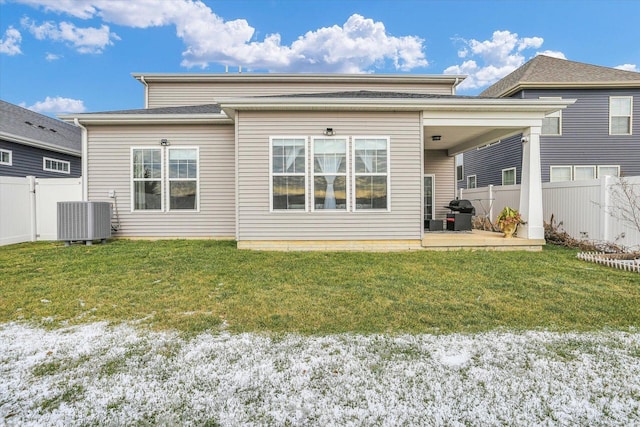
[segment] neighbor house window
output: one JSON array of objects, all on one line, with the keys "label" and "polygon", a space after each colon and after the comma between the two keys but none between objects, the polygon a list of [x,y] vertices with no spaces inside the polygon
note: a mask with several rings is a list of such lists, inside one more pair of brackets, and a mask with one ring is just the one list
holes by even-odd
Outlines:
[{"label": "neighbor house window", "polygon": [[12,151],[8,150],[0,149],[0,165],[4,165],[11,166],[12,164]]},{"label": "neighbor house window", "polygon": [[620,166],[616,165],[604,165],[602,166],[598,166],[598,178],[602,177],[607,176],[619,177],[620,173]]},{"label": "neighbor house window", "polygon": [[354,169],[355,209],[389,209],[389,139],[385,137],[353,137]]},{"label": "neighbor house window", "polygon": [[630,135],[632,127],[632,97],[610,97],[609,116],[610,114],[610,134],[615,135]]},{"label": "neighbor house window", "polygon": [[471,175],[467,177],[467,188],[470,189],[477,188],[477,176],[475,175]]},{"label": "neighbor house window", "polygon": [[462,181],[464,178],[464,174],[463,165],[457,165],[456,168],[456,180],[458,181]]},{"label": "neighbor house window", "polygon": [[271,202],[273,210],[306,210],[306,138],[287,137],[279,138],[274,137],[270,139],[271,161]]},{"label": "neighbor house window", "polygon": [[43,159],[43,170],[53,172],[68,174],[70,173],[70,162],[68,161],[59,160],[45,157]]},{"label": "neighbor house window", "polygon": [[168,148],[168,170],[169,192],[169,210],[198,210],[198,148]]},{"label": "neighbor house window", "polygon": [[347,210],[347,140],[343,138],[313,138],[313,195],[314,199],[313,206],[314,210]]},{"label": "neighbor house window", "polygon": [[591,180],[596,178],[596,166],[574,166],[574,180],[578,181],[579,180]]},{"label": "neighbor house window", "polygon": [[550,182],[554,182],[571,181],[573,178],[573,170],[572,166],[550,166]]},{"label": "neighbor house window", "polygon": [[162,210],[162,190],[163,184],[162,177],[162,150],[158,148],[142,148],[138,149],[132,149],[132,172],[133,202],[132,206],[133,210]]},{"label": "neighbor house window", "polygon": [[515,185],[516,183],[516,168],[510,168],[508,169],[503,169],[502,172],[502,185]]},{"label": "neighbor house window", "polygon": [[[562,135],[562,113],[560,109],[558,111],[548,114],[544,118],[542,124],[541,135]],[[540,99],[545,100],[561,100],[561,97],[540,97]]]}]

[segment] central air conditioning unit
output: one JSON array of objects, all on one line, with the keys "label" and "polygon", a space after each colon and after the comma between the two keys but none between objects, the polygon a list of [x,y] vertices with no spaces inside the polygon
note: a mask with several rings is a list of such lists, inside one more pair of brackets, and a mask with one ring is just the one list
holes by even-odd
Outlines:
[{"label": "central air conditioning unit", "polygon": [[94,240],[101,240],[102,243],[106,243],[106,239],[111,237],[111,226],[112,206],[110,202],[91,202],[76,201],[72,202],[57,202],[57,240],[61,241],[65,241],[65,246],[70,245],[74,241],[84,241],[86,245],[91,245]]}]

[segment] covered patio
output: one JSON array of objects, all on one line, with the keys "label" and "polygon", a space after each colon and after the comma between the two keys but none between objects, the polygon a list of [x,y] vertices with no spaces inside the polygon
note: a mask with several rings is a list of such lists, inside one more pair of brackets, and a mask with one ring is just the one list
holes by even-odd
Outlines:
[{"label": "covered patio", "polygon": [[[423,230],[422,248],[443,250],[452,249],[472,249],[505,250],[513,249],[540,250],[544,243],[544,236],[540,155],[540,137],[542,122],[546,114],[562,109],[572,104],[576,100],[548,100],[497,99],[470,97],[459,97],[450,102],[442,101],[434,105],[424,104],[422,113],[423,135],[423,145],[425,156],[425,166],[429,161],[429,153],[444,151],[450,158],[469,150],[496,143],[513,135],[522,134],[521,190],[518,208],[525,223],[518,227],[518,237],[507,239],[500,233],[476,230],[448,232]],[[433,218],[437,220],[443,218],[442,196],[434,198],[441,203],[434,203]],[[455,197],[456,191],[454,182],[451,195]]]}]

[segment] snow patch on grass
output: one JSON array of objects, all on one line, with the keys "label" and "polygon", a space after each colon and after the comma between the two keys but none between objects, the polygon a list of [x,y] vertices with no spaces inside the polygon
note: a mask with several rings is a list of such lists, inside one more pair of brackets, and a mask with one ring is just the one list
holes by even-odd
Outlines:
[{"label": "snow patch on grass", "polygon": [[0,327],[0,425],[138,424],[189,425],[525,425],[544,424],[575,425],[640,425],[640,334],[634,332],[568,333],[531,332],[521,333],[498,332],[473,335],[416,335],[386,336],[336,335],[321,337],[304,337],[297,335],[203,334],[187,339],[175,333],[146,331],[132,326],[97,323],[49,331],[11,322]]}]

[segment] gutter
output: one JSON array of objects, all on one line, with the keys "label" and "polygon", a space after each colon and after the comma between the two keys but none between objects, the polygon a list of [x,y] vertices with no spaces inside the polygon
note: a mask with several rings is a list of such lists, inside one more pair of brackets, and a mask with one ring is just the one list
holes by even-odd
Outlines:
[{"label": "gutter", "polygon": [[82,201],[88,201],[88,161],[88,132],[86,128],[79,122],[78,118],[74,118],[74,124],[81,129],[82,143],[82,150],[81,148],[82,155],[81,159],[82,173]]},{"label": "gutter", "polygon": [[57,145],[24,137],[1,131],[0,132],[0,137],[8,141],[43,149],[50,151],[76,156],[81,156],[81,151],[76,150],[71,148],[67,148]]},{"label": "gutter", "polygon": [[149,87],[146,81],[145,80],[144,75],[140,75],[139,78],[140,82],[145,86],[144,91],[144,108],[148,108],[149,94]]}]

